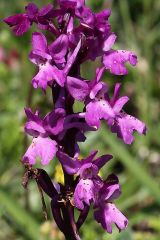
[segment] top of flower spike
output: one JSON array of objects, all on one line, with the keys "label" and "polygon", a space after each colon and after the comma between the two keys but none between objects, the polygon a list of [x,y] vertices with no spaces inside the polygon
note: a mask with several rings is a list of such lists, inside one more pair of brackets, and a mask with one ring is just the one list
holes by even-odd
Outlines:
[{"label": "top of flower spike", "polygon": [[59,4],[61,7],[66,7],[64,8],[69,9],[72,8],[70,9],[75,8],[73,9],[79,8],[85,5],[85,0],[58,0]]},{"label": "top of flower spike", "polygon": [[[110,9],[104,10],[99,13],[93,13],[90,8],[87,7],[84,0],[68,0],[66,1],[62,0],[58,0],[60,7],[61,8],[55,9],[52,4],[48,5],[39,10],[37,6],[33,3],[28,4],[25,8],[26,12],[22,14],[18,14],[4,19],[7,24],[12,27],[16,35],[21,35],[25,33],[29,29],[33,22],[35,22],[39,29],[48,30],[55,34],[57,38],[62,34],[68,35],[68,48],[74,49],[83,35],[83,41],[81,49],[82,54],[81,54],[81,63],[87,59],[95,60],[95,57],[102,56],[102,61],[106,69],[109,69],[112,74],[119,75],[124,75],[128,73],[128,72],[124,64],[128,62],[132,65],[135,66],[137,62],[137,58],[133,52],[120,50],[116,51],[112,49],[116,39],[116,35],[111,32],[111,28],[108,19],[111,13]],[[79,18],[79,26],[74,25],[74,18]],[[52,20],[56,19],[58,26],[54,26]],[[58,30],[60,27],[60,31]]]},{"label": "top of flower spike", "polygon": [[48,5],[39,10],[37,6],[33,3],[30,3],[25,7],[26,13],[22,14],[16,14],[16,15],[5,18],[4,21],[6,23],[11,27],[13,28],[13,32],[18,36],[20,36],[24,34],[24,33],[28,31],[33,22],[37,23],[40,29],[47,29],[47,25],[49,20],[55,15],[53,12],[53,6],[52,4],[48,4]]}]

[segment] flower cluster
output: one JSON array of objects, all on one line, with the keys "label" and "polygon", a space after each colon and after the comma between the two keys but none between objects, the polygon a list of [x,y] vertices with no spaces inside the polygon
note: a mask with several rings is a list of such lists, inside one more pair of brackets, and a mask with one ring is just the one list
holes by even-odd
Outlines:
[{"label": "flower cluster", "polygon": [[[107,71],[115,75],[126,75],[128,72],[126,65],[128,63],[134,67],[137,62],[137,57],[133,52],[122,50],[114,50],[113,47],[116,40],[116,35],[112,32],[109,20],[111,10],[104,10],[99,13],[93,13],[91,9],[85,5],[85,0],[58,0],[59,7],[55,8],[52,3],[40,9],[33,3],[28,4],[25,9],[25,13],[7,17],[4,21],[12,28],[17,37],[26,33],[34,22],[38,29],[43,31],[43,33],[38,31],[32,34],[32,49],[29,55],[30,61],[38,66],[38,71],[31,81],[34,88],[41,88],[45,94],[48,89],[52,90],[54,105],[52,111],[42,118],[37,110],[34,114],[30,108],[26,108],[25,112],[28,120],[25,125],[25,132],[33,137],[31,144],[23,157],[23,163],[32,166],[36,163],[37,158],[41,158],[41,165],[47,165],[56,156],[61,164],[63,169],[65,180],[65,185],[57,184],[53,185],[47,173],[43,170],[43,174],[39,174],[37,180],[41,187],[52,199],[51,203],[53,215],[57,224],[62,232],[71,239],[79,239],[78,230],[83,223],[88,213],[90,205],[93,204],[94,212],[94,218],[108,233],[112,233],[112,224],[115,223],[119,230],[125,229],[128,223],[127,219],[116,207],[113,203],[114,199],[118,198],[121,192],[117,177],[113,174],[109,175],[107,179],[103,180],[99,175],[99,170],[113,157],[110,155],[104,155],[94,159],[98,151],[93,151],[86,159],[79,160],[80,152],[78,143],[86,140],[85,133],[88,131],[97,131],[100,127],[101,120],[105,120],[111,132],[116,133],[119,138],[126,144],[131,144],[134,140],[133,132],[136,131],[140,134],[146,134],[146,127],[144,123],[123,111],[123,107],[130,99],[126,96],[119,96],[120,88],[120,83],[115,84],[114,92],[112,97],[109,96],[109,88],[106,82],[102,80],[104,72]],[[94,61],[97,57],[101,57],[101,66],[96,69],[95,78],[91,80],[85,79],[81,77],[81,65],[88,60]],[[81,101],[84,105],[83,112],[74,113],[73,109],[73,105],[75,101]],[[77,223],[74,218],[74,208],[76,208],[81,212]],[[50,32],[50,42],[46,36],[47,32]],[[67,220],[67,228],[65,226]]]}]

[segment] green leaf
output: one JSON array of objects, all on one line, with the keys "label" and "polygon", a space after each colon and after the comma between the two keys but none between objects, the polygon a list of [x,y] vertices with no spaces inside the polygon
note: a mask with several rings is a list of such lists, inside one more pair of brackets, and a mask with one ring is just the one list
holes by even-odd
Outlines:
[{"label": "green leaf", "polygon": [[12,219],[15,224],[17,224],[20,230],[24,232],[24,235],[27,235],[29,239],[33,240],[37,240],[40,239],[39,231],[39,227],[38,223],[34,220],[30,214],[25,211],[9,193],[1,189],[0,190],[0,202],[3,207],[7,212]]}]

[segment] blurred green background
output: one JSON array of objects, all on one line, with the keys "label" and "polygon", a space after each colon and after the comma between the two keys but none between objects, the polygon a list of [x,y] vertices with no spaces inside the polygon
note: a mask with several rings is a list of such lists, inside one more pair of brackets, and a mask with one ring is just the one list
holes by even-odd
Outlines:
[{"label": "blurred green background", "polygon": [[[129,72],[128,76],[123,77],[114,77],[107,73],[105,77],[112,89],[116,81],[122,81],[122,92],[129,96],[131,100],[126,109],[128,113],[135,115],[145,122],[148,128],[148,133],[146,137],[136,135],[136,142],[131,146],[127,146],[110,133],[104,124],[98,133],[89,134],[86,144],[82,144],[82,155],[86,156],[91,149],[99,149],[99,153],[110,153],[114,155],[114,159],[105,167],[101,173],[102,177],[106,177],[109,173],[114,172],[118,174],[122,188],[122,194],[120,198],[117,202],[118,207],[124,212],[129,219],[129,226],[127,230],[119,234],[115,228],[113,234],[109,235],[104,232],[99,225],[92,220],[92,212],[88,217],[87,221],[82,230],[82,239],[87,240],[95,239],[100,240],[160,240],[160,234],[160,123],[160,14],[160,1],[154,0],[101,0],[97,1],[91,0],[87,3],[96,11],[106,8],[112,8],[112,15],[110,19],[113,30],[118,36],[116,48],[123,49],[130,49],[136,52],[139,60],[137,68],[129,68]],[[34,181],[29,184],[29,190],[25,191],[21,185],[21,180],[24,170],[20,163],[20,159],[29,143],[29,139],[24,136],[23,129],[25,118],[23,109],[25,105],[30,106],[34,109],[39,105],[45,113],[52,108],[51,94],[48,90],[46,97],[40,90],[33,91],[30,81],[37,68],[31,64],[27,57],[30,50],[31,31],[20,38],[15,37],[7,26],[1,22],[0,37],[0,240],[40,240],[46,240],[63,239],[52,220],[49,207],[49,200],[46,198],[49,215],[49,219],[46,223],[43,217],[41,199]],[[30,1],[20,0],[0,0],[0,16],[3,18],[18,12],[22,12],[25,5]],[[61,180],[60,167],[55,167],[56,159],[46,169],[52,177]],[[83,68],[83,74],[91,80],[94,75],[96,63],[88,63]],[[49,2],[48,0],[34,0],[40,6]]]}]

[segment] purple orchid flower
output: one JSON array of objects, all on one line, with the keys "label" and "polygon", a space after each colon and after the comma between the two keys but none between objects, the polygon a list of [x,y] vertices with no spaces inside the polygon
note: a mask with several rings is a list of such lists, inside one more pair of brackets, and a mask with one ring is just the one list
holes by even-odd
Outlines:
[{"label": "purple orchid flower", "polygon": [[77,12],[76,10],[76,16],[80,19],[81,23],[83,26],[92,28],[94,27],[95,19],[95,15],[91,10],[90,8],[83,5],[84,6],[81,6],[78,10]]},{"label": "purple orchid flower", "polygon": [[35,88],[39,87],[46,91],[47,86],[55,80],[59,85],[63,87],[66,80],[66,77],[70,70],[75,60],[80,48],[81,44],[81,42],[79,42],[79,43],[73,52],[70,56],[67,61],[67,63],[65,63],[65,56],[67,52],[68,46],[68,39],[67,35],[63,34],[58,37],[48,48],[47,43],[47,41],[45,37],[42,33],[36,32],[34,32],[32,38],[32,50],[29,56],[30,60],[35,64],[39,66],[39,71],[37,75],[33,78],[32,83],[34,88]]},{"label": "purple orchid flower", "polygon": [[59,4],[61,8],[62,9],[66,11],[71,10],[74,12],[78,10],[80,8],[84,6],[85,2],[85,0],[58,0]]},{"label": "purple orchid flower", "polygon": [[22,14],[16,14],[16,15],[5,18],[4,21],[6,23],[11,27],[13,28],[13,32],[18,36],[20,36],[24,34],[24,33],[28,31],[33,22],[37,23],[39,28],[42,29],[48,29],[50,20],[53,17],[57,15],[57,11],[55,10],[53,10],[53,6],[52,4],[48,4],[48,5],[39,10],[38,11],[38,7],[33,3],[30,3],[25,7],[26,13]]},{"label": "purple orchid flower", "polygon": [[89,93],[89,87],[87,83],[88,82],[86,82],[81,79],[80,79],[73,77],[68,76],[67,79],[67,86],[68,90],[73,98],[79,101],[84,101],[88,95]]},{"label": "purple orchid flower", "polygon": [[96,13],[95,16],[96,19],[95,24],[96,28],[100,31],[105,33],[106,32],[108,31],[108,27],[109,23],[108,25],[108,20],[111,14],[111,10],[109,9],[105,9],[107,10],[103,10],[99,13]]},{"label": "purple orchid flower", "polygon": [[135,66],[137,63],[137,57],[134,53],[130,51],[118,50],[111,50],[107,52],[106,52],[104,56],[103,57],[103,63],[107,70],[108,68],[112,74],[119,75],[124,75],[128,74],[128,71],[126,67],[125,68],[125,63],[129,62],[132,66]]},{"label": "purple orchid flower", "polygon": [[127,96],[119,97],[120,85],[118,82],[115,86],[114,94],[110,101],[110,104],[115,113],[115,117],[108,120],[108,125],[110,126],[111,130],[113,133],[117,133],[117,136],[122,139],[126,144],[130,144],[134,141],[133,132],[136,131],[140,134],[144,134],[145,135],[147,130],[146,125],[141,121],[130,115],[125,113],[122,109],[124,105],[128,102],[129,98]]},{"label": "purple orchid flower", "polygon": [[80,101],[87,101],[88,103],[88,98],[90,99],[94,99],[96,95],[97,95],[99,91],[106,92],[107,90],[108,89],[106,84],[101,81],[100,80],[105,69],[104,67],[100,69],[98,67],[96,71],[96,76],[94,80],[92,81],[86,80],[82,78],[79,78],[67,77],[67,87],[69,92],[74,99]]},{"label": "purple orchid flower", "polygon": [[[75,150],[75,154],[79,154],[79,148],[77,142],[82,142],[86,139],[84,135],[85,132],[90,130],[94,130],[94,129],[88,126],[85,122],[81,122],[82,117],[84,120],[84,114],[73,114],[73,116],[66,116],[65,110],[62,108],[57,108],[51,112],[46,115],[42,120],[40,117],[40,115],[38,111],[35,112],[35,114],[29,109],[26,108],[25,110],[28,120],[25,125],[25,132],[30,135],[34,137],[33,141],[31,145],[24,156],[25,162],[28,157],[30,165],[31,164],[35,163],[35,159],[32,152],[32,151],[36,154],[37,154],[37,147],[39,148],[41,143],[48,142],[51,136],[54,141],[49,141],[55,144],[54,149],[55,149],[54,156],[56,152],[58,147],[58,142],[61,142],[64,138],[64,137],[68,132],[69,131],[74,128],[78,132],[76,133]],[[42,159],[42,162],[43,166],[45,161],[48,165],[48,163],[50,163],[45,160]],[[30,161],[29,155],[31,153],[31,159]],[[43,139],[44,137],[43,142],[42,141],[42,137]],[[34,145],[36,148],[33,148]],[[27,153],[27,157],[26,159],[26,155]]]},{"label": "purple orchid flower", "polygon": [[[74,30],[74,17],[79,15],[79,9],[80,9],[84,6],[85,2],[84,0],[76,0],[78,1],[72,0],[58,0],[60,7],[60,11],[59,15],[57,19],[60,26],[63,26],[63,31],[65,30],[67,34],[71,35],[73,30]],[[76,46],[79,41],[78,39],[78,42],[74,45]]]},{"label": "purple orchid flower", "polygon": [[96,70],[96,77],[93,81],[89,81],[71,77],[68,77],[67,80],[68,91],[69,91],[73,98],[79,101],[85,101],[86,108],[85,119],[88,125],[98,129],[100,126],[100,120],[107,120],[108,124],[110,127],[112,132],[117,133],[117,136],[122,139],[127,144],[131,144],[134,140],[133,131],[137,131],[140,134],[146,134],[146,127],[144,123],[130,115],[126,114],[122,109],[124,105],[128,102],[129,98],[125,96],[119,98],[120,84],[116,84],[113,98],[111,100],[108,95],[108,87],[105,83],[100,80],[105,69],[104,67]]},{"label": "purple orchid flower", "polygon": [[79,158],[72,158],[66,154],[58,150],[57,155],[57,156],[62,165],[63,169],[69,174],[74,175],[74,174],[79,175],[80,179],[75,189],[74,194],[74,201],[75,205],[77,208],[82,210],[84,207],[84,203],[85,203],[90,206],[91,201],[95,201],[96,189],[98,190],[102,185],[102,181],[98,175],[99,170],[112,158],[112,155],[104,155],[94,160],[94,158],[97,153],[97,151],[93,151],[87,158],[80,160],[77,159]]},{"label": "purple orchid flower", "polygon": [[110,17],[111,12],[110,10],[106,10],[99,13],[95,14],[87,7],[83,5],[78,10],[76,15],[79,19],[80,20],[80,24],[77,28],[73,29],[72,33],[69,37],[69,38],[71,42],[74,46],[82,34],[83,35],[85,40],[83,44],[84,46],[85,56],[83,60],[90,59],[94,61],[98,56],[101,56],[106,52],[110,50],[114,44],[116,39],[116,35],[115,34],[111,32],[111,27],[108,21],[109,15]]},{"label": "purple orchid flower", "polygon": [[114,33],[110,32],[110,29],[109,29],[107,34],[102,34],[104,33],[99,32],[95,38],[95,39],[94,43],[91,39],[90,44],[91,44],[90,51],[89,50],[87,58],[91,59],[93,62],[97,57],[102,56],[107,52],[110,51],[115,42],[117,37],[116,36]]},{"label": "purple orchid flower", "polygon": [[108,19],[111,13],[111,10],[107,9],[108,10],[104,10],[99,13],[96,14],[92,12],[92,10],[88,7],[84,5],[83,1],[81,1],[81,2],[78,6],[78,10],[76,12],[76,16],[80,19],[81,25],[82,25],[87,28],[93,29],[95,31],[100,31],[106,34],[110,28],[108,30],[109,22],[108,24]]},{"label": "purple orchid flower", "polygon": [[99,180],[101,179],[80,179],[80,180],[77,185],[74,192],[74,203],[75,207],[79,209],[80,210],[84,210],[85,206],[85,205],[90,206],[92,202],[96,201],[95,200],[95,196],[99,193],[98,192],[102,185],[102,181]]},{"label": "purple orchid flower", "polygon": [[73,29],[71,34],[69,36],[69,41],[71,46],[75,46],[81,37],[82,35],[83,37],[83,46],[84,56],[81,61],[83,62],[86,60],[90,60],[94,61],[97,57],[101,56],[111,49],[114,44],[116,39],[116,35],[115,34],[111,32],[111,29],[109,23],[106,24],[106,28],[107,28],[106,32],[99,31],[96,27],[96,25],[94,22],[92,27],[88,25],[83,22],[82,21],[79,27]]},{"label": "purple orchid flower", "polygon": [[46,137],[47,138],[43,138],[39,136],[40,137],[34,138],[33,138],[32,142],[25,154],[24,153],[23,160],[22,160],[25,164],[25,162],[29,162],[30,165],[34,165],[36,163],[36,159],[39,158],[41,159],[41,164],[44,165],[48,165],[51,160],[52,160],[55,155],[57,151],[57,145],[56,141],[50,139]]},{"label": "purple orchid flower", "polygon": [[[100,80],[101,77],[104,71],[104,68],[101,69],[103,70],[97,70],[96,75],[96,79],[92,82],[90,84],[90,95],[89,93],[90,100],[86,101],[86,113],[85,117],[86,121],[90,126],[94,126],[98,129],[100,126],[100,120],[104,119],[105,120],[109,120],[110,118],[114,118],[115,116],[114,110],[113,110],[111,105],[110,104],[108,94],[108,86]],[[125,99],[128,100],[128,98]],[[93,110],[94,108],[94,112]]]},{"label": "purple orchid flower", "polygon": [[48,82],[55,80],[60,86],[64,86],[65,77],[62,71],[59,70],[56,66],[52,66],[51,62],[54,61],[55,63],[61,61],[63,61],[60,63],[64,64],[65,60],[64,58],[66,54],[67,50],[68,40],[67,36],[63,34],[52,44],[48,47],[47,45],[47,41],[45,37],[42,33],[35,32],[32,36],[32,51],[29,56],[30,60],[35,64],[39,65],[39,71],[37,75],[33,78],[32,83],[35,88],[39,87],[45,90],[48,84]]},{"label": "purple orchid flower", "polygon": [[99,82],[100,78],[98,78],[97,82],[95,81],[93,82],[93,86],[91,90],[90,95],[91,100],[90,101],[86,103],[86,112],[85,119],[89,126],[96,126],[98,129],[100,126],[100,120],[102,119],[107,120],[109,126],[110,126],[111,130],[113,133],[117,133],[117,136],[122,139],[126,144],[130,144],[134,141],[133,132],[136,131],[140,134],[146,134],[146,127],[144,123],[134,117],[123,112],[122,107],[128,102],[129,98],[127,96],[119,97],[121,98],[118,97],[120,89],[120,83],[116,84],[113,98],[110,100],[109,98],[106,84]]},{"label": "purple orchid flower", "polygon": [[108,233],[112,233],[112,224],[116,224],[116,225],[119,230],[119,231],[123,230],[127,227],[128,223],[128,221],[126,217],[116,208],[115,204],[112,203],[114,199],[117,199],[121,193],[119,184],[117,183],[119,182],[117,177],[113,174],[111,174],[104,183],[102,188],[99,191],[97,195],[96,202],[94,206],[96,209],[94,213],[95,220],[102,225],[102,226]]},{"label": "purple orchid flower", "polygon": [[42,119],[41,119],[38,110],[34,115],[31,110],[26,108],[25,111],[26,114],[28,119],[27,123],[25,125],[25,132],[30,135],[34,137],[39,137],[37,136],[45,137],[50,135],[54,135],[55,136],[62,132],[63,130],[64,121],[65,117],[65,113],[64,109],[60,108],[58,108],[49,113]]},{"label": "purple orchid flower", "polygon": [[8,17],[5,20],[4,18],[4,22],[8,24],[11,28],[12,27],[14,33],[18,36],[22,35],[29,30],[29,29],[31,25],[31,23],[27,15],[28,14],[16,14],[16,15]]},{"label": "purple orchid flower", "polygon": [[104,71],[104,67],[96,70],[96,77],[93,81],[89,81],[76,78],[72,78],[68,77],[67,82],[68,90],[74,99],[81,101],[85,101],[86,103],[86,111],[85,118],[88,125],[94,127],[99,128],[100,126],[100,119],[104,119],[108,120],[109,117],[114,116],[113,111],[107,102],[102,98],[107,91],[108,89],[107,85],[101,81],[100,80],[102,75]]},{"label": "purple orchid flower", "polygon": [[23,157],[23,162],[27,162],[27,161],[32,165],[36,163],[36,159],[37,157],[41,158],[41,161],[42,165],[47,165],[52,160],[55,155],[57,151],[57,143],[56,141],[49,138],[50,135],[54,136],[57,135],[63,130],[64,118],[65,113],[63,109],[56,109],[50,113],[46,115],[44,119],[42,121],[37,110],[35,114],[29,109],[25,109],[26,114],[28,118],[28,121],[25,126],[25,132],[34,137],[30,146],[26,152]]}]

